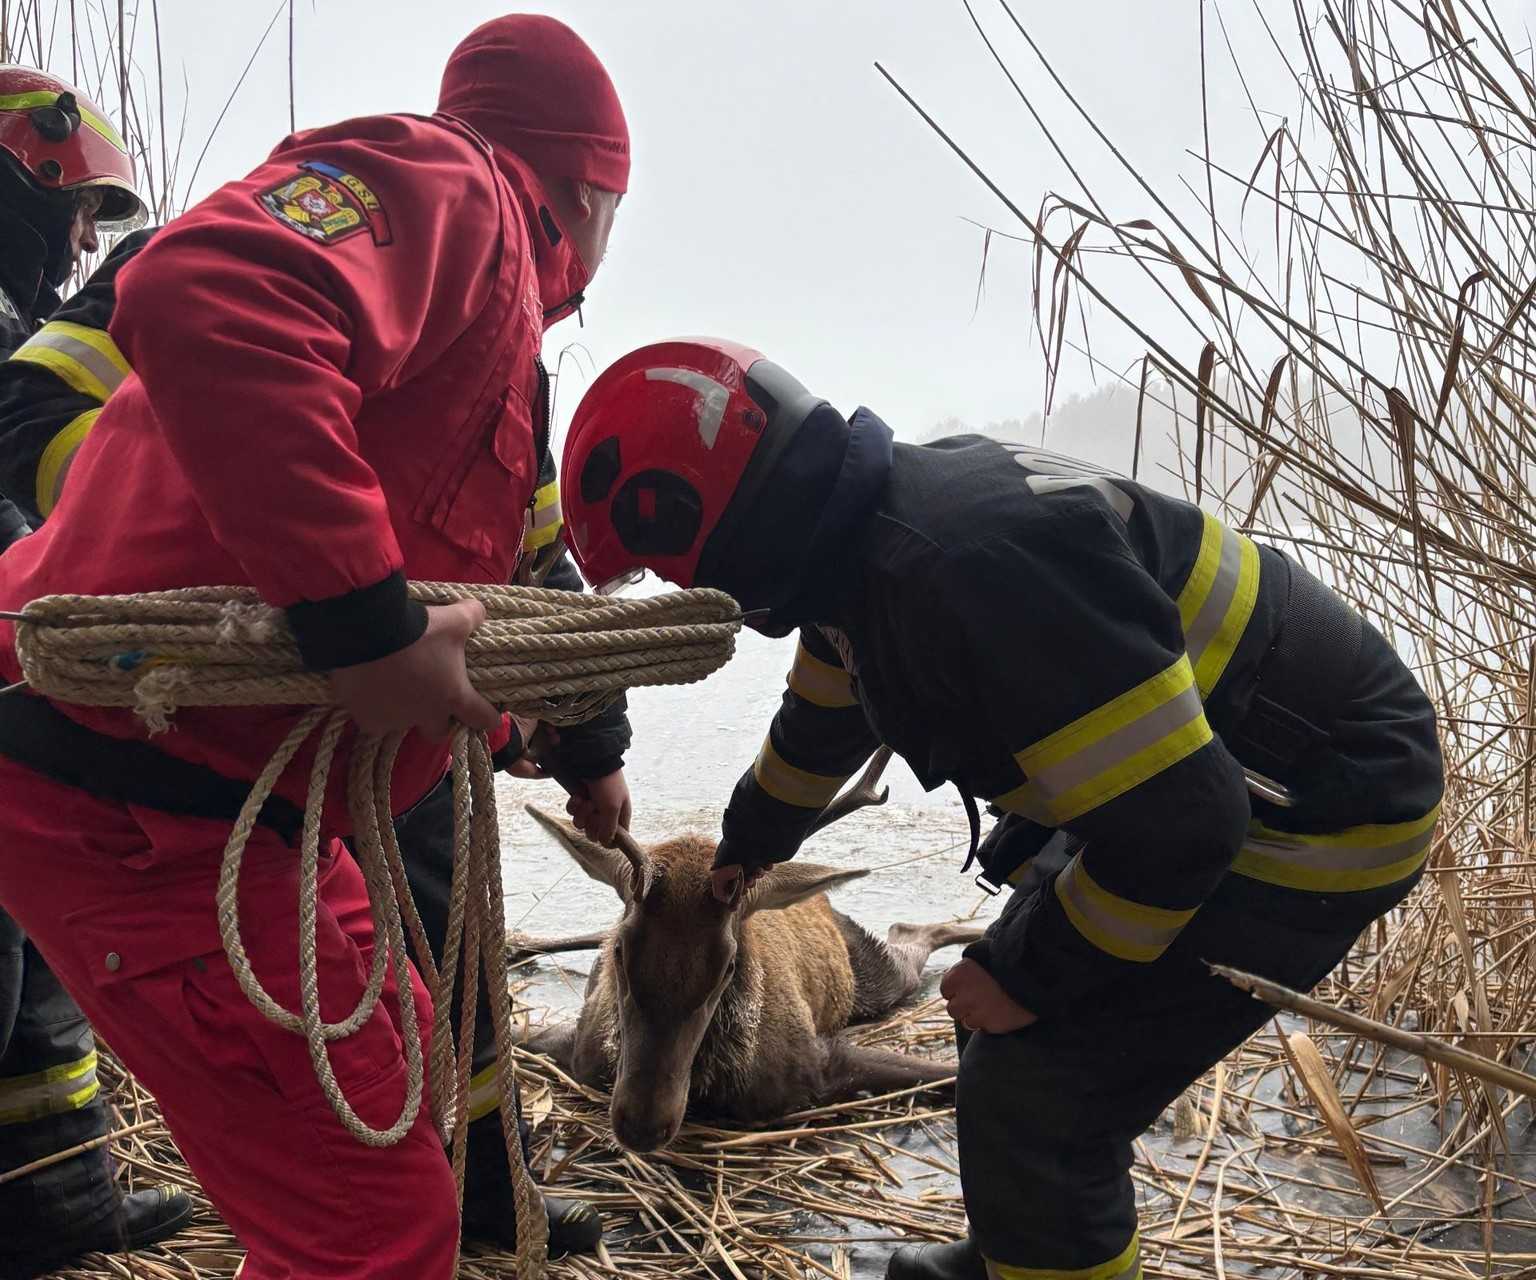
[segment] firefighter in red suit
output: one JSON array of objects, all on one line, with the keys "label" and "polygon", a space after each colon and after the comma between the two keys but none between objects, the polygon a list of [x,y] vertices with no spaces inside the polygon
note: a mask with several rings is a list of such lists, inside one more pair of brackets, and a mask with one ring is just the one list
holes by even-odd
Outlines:
[{"label": "firefighter in red suit", "polygon": [[[425,609],[407,599],[407,578],[503,584],[516,570],[548,429],[537,357],[544,328],[574,311],[603,251],[629,168],[628,134],[614,87],[593,52],[555,20],[512,15],[478,28],[450,58],[437,114],[372,116],[288,137],[252,175],[223,187],[161,232],[122,273],[111,335],[133,371],[106,406],[72,463],[69,484],[46,525],[0,558],[0,609],[54,593],[119,594],[194,585],[249,584],[286,614],[308,667],[329,673],[337,700],[366,731],[410,730],[392,781],[397,810],[411,804],[441,777],[452,723],[497,732],[503,720],[469,685],[462,650],[483,613],[474,603]],[[247,1250],[244,1278],[447,1278],[459,1229],[450,1168],[425,1108],[401,1145],[370,1149],[346,1135],[319,1091],[303,1040],[267,1021],[241,994],[219,943],[213,902],[217,865],[238,797],[294,722],[296,709],[182,709],[170,731],[150,738],[131,713],[65,705],[29,694],[0,700],[0,900],[33,938],[102,1035],[157,1098],[184,1156]],[[298,1007],[295,830],[309,763],[296,760],[252,835],[240,900],[246,944],[258,976],[283,1004]],[[316,937],[325,1017],[352,1007],[363,988],[373,943],[359,872],[336,839],[330,840]],[[359,1034],[331,1046],[336,1075],[361,1116],[375,1126],[394,1120],[406,1086],[393,990]],[[326,812],[326,836],[346,835],[339,783]],[[0,645],[0,676],[19,678],[10,630]]]}]

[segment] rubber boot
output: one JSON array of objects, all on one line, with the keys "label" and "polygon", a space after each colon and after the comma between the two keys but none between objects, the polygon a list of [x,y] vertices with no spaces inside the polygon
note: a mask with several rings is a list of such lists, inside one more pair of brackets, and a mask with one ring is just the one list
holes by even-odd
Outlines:
[{"label": "rubber boot", "polygon": [[[463,1234],[466,1241],[491,1243],[510,1251],[516,1248],[516,1209],[499,1115],[494,1112],[469,1125],[463,1221]],[[543,1201],[549,1225],[549,1257],[593,1252],[602,1237],[602,1223],[595,1209],[587,1202],[544,1194]],[[527,1125],[519,1126],[526,1157],[528,1137]]]},{"label": "rubber boot", "polygon": [[192,1199],[175,1187],[163,1186],[124,1195],[116,1211],[94,1226],[66,1238],[62,1237],[49,1247],[17,1256],[0,1254],[0,1280],[30,1280],[58,1269],[84,1254],[98,1252],[111,1254],[130,1252],[148,1247],[174,1235],[187,1225],[195,1211]]},{"label": "rubber boot", "polygon": [[974,1238],[969,1236],[962,1240],[950,1243],[907,1246],[898,1249],[887,1264],[886,1280],[987,1280],[986,1266]]},{"label": "rubber boot", "polygon": [[[543,1194],[542,1198],[549,1225],[548,1254],[553,1259],[568,1255],[593,1252],[602,1238],[604,1228],[596,1211],[588,1202]],[[463,1234],[466,1242],[488,1243],[509,1251],[517,1248],[516,1215],[512,1203],[511,1188],[507,1187],[504,1195],[495,1197],[481,1195],[472,1200],[466,1195],[463,1218]]]}]

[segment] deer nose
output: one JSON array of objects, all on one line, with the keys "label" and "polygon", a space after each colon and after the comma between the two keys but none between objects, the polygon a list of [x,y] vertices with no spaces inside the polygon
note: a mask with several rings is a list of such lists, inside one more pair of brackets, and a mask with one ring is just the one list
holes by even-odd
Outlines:
[{"label": "deer nose", "polygon": [[623,1146],[638,1153],[648,1153],[668,1144],[674,1135],[676,1126],[666,1120],[650,1116],[634,1117],[624,1113],[616,1113],[613,1117],[613,1128],[615,1134]]}]

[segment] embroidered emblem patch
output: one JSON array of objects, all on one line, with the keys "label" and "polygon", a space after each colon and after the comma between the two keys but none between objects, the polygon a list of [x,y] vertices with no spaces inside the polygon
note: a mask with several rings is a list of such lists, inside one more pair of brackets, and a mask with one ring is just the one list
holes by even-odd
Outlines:
[{"label": "embroidered emblem patch", "polygon": [[309,238],[326,245],[335,244],[366,231],[377,246],[391,244],[392,236],[387,215],[381,203],[371,189],[356,176],[324,162],[311,161],[300,164],[297,176],[257,194],[256,199],[275,219]]}]

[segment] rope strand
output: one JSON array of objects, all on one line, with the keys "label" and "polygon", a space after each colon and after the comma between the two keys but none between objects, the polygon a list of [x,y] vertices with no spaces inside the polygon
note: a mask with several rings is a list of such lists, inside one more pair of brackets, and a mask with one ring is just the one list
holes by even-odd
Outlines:
[{"label": "rope strand", "polygon": [[[377,946],[364,990],[352,1012],[336,1023],[322,1017],[316,951],[321,820],[329,777],[348,717],[334,706],[328,678],[305,668],[283,612],[266,605],[251,589],[197,587],[129,597],[50,596],[29,603],[16,626],[16,647],[26,682],[44,696],[80,705],[134,708],[151,733],[164,730],[179,707],[288,705],[305,709],[255,780],[230,833],[222,859],[214,903],[225,952],[243,993],[269,1020],[305,1038],[320,1088],[344,1128],[359,1141],[379,1148],[400,1142],[415,1124],[426,1091],[435,1128],[449,1146],[459,1203],[463,1201],[476,1000],[482,973],[492,997],[498,1103],[513,1184],[519,1280],[537,1280],[547,1263],[548,1222],[521,1147],[510,999],[506,996],[504,910],[493,768],[485,735],[459,728],[452,741],[454,844],[448,931],[436,963],[410,893],[392,819],[390,780],[404,734],[358,735],[352,742],[347,791],[357,860],[366,885]],[[692,683],[712,673],[731,658],[742,615],[734,600],[718,591],[696,590],[637,600],[618,600],[543,589],[413,582],[410,595],[424,605],[481,600],[488,617],[466,645],[466,663],[473,686],[496,706],[563,726],[591,719],[631,686]],[[299,1011],[286,1009],[267,992],[254,972],[241,937],[239,889],[244,852],[262,807],[302,747],[318,733],[299,846]],[[376,1128],[357,1115],[334,1076],[328,1045],[356,1033],[374,1014],[391,971],[399,994],[407,1086],[400,1113],[388,1127]],[[429,1047],[423,1051],[409,965],[407,939],[436,1011]],[[457,1046],[448,1014],[457,993],[461,1014]]]}]

